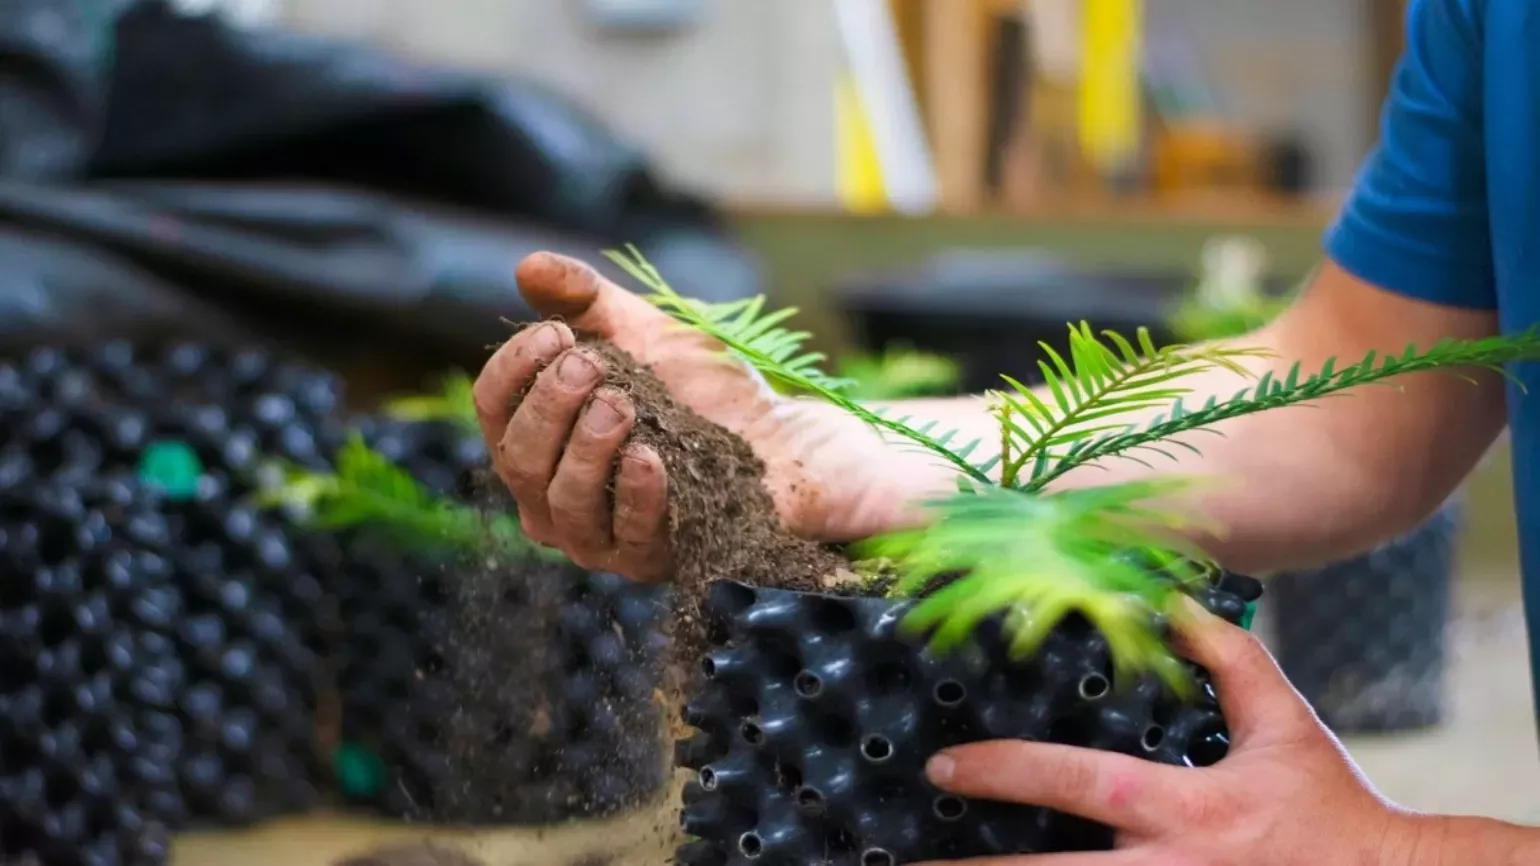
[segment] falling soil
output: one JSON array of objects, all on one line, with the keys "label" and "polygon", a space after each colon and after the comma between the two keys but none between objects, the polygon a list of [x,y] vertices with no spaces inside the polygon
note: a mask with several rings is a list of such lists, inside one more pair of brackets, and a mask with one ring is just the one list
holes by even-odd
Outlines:
[{"label": "falling soil", "polygon": [[551,698],[560,692],[561,665],[557,649],[559,608],[570,574],[559,567],[525,562],[505,563],[493,558],[457,566],[446,580],[450,597],[443,613],[448,621],[438,632],[446,637],[439,649],[439,670],[425,670],[423,676],[438,678],[442,688],[427,694],[446,703],[439,738],[448,763],[447,772],[434,793],[431,818],[453,823],[494,823],[549,814],[566,806],[568,795],[553,786],[530,784],[531,777],[549,773],[537,764],[551,760],[541,747]]},{"label": "falling soil", "polygon": [[[743,439],[674,401],[662,381],[627,354],[609,344],[584,335],[582,343],[605,360],[605,384],[629,394],[637,413],[631,440],[652,447],[662,458],[668,477],[670,547],[675,571],[669,593],[673,616],[665,618],[671,644],[665,670],[657,671],[660,688],[649,707],[625,707],[624,717],[654,720],[655,725],[635,723],[623,755],[607,756],[576,771],[585,774],[647,771],[646,750],[656,751],[659,773],[665,773],[667,750],[661,746],[665,729],[677,725],[677,711],[707,637],[701,610],[709,584],[720,579],[809,591],[838,591],[832,581],[848,573],[849,561],[839,552],[793,536],[784,529],[764,482],[765,466]],[[562,688],[557,636],[570,568],[489,561],[455,571],[443,663],[452,708],[443,737],[450,764],[443,790],[436,792],[438,819],[462,823],[496,823],[502,816],[537,814],[573,804],[573,771],[532,766],[542,760],[533,744],[545,724],[549,698]],[[481,507],[506,511],[513,506],[500,482],[492,481]],[[632,802],[581,804],[583,812],[610,814],[643,805],[639,795]],[[640,793],[648,785],[620,786]],[[531,772],[545,781],[531,784]]]},{"label": "falling soil", "polygon": [[791,535],[784,529],[773,500],[764,483],[765,465],[742,438],[674,400],[665,384],[630,355],[604,341],[583,334],[581,344],[604,359],[606,385],[628,394],[636,411],[630,441],[650,446],[661,458],[667,471],[670,545],[674,568],[672,583],[675,600],[674,661],[687,663],[704,647],[705,629],[701,608],[709,583],[725,578],[756,585],[826,593],[835,587],[835,576],[850,569],[850,561],[836,550]]}]

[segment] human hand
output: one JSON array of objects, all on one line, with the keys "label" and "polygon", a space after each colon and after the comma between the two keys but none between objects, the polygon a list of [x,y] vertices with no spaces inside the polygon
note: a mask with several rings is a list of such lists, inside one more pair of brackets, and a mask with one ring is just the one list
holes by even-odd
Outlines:
[{"label": "human hand", "polygon": [[968,744],[938,752],[926,769],[933,783],[959,796],[1043,806],[1106,824],[1116,829],[1116,850],[1108,852],[1025,855],[962,861],[971,866],[1350,866],[1409,864],[1419,835],[1416,818],[1385,801],[1369,786],[1340,745],[1284,677],[1266,650],[1248,633],[1191,604],[1177,626],[1179,648],[1210,671],[1230,727],[1232,746],[1227,757],[1209,768],[1171,767],[1120,754],[1044,743],[1001,741]]},{"label": "human hand", "polygon": [[[535,253],[519,264],[517,279],[523,296],[547,321],[519,332],[488,359],[474,387],[476,410],[496,471],[517,501],[522,528],[534,541],[560,549],[582,567],[612,571],[636,580],[657,581],[669,574],[666,472],[659,454],[648,446],[625,444],[636,414],[628,395],[604,386],[603,360],[577,345],[573,329],[602,337],[650,367],[677,401],[746,439],[766,466],[765,483],[788,530],[803,537],[831,541],[855,540],[889,528],[903,497],[891,495],[895,474],[877,439],[862,423],[824,404],[779,396],[745,365],[723,362],[720,343],[683,327],[642,298],[610,282],[584,263],[549,253]],[[528,386],[528,392],[515,413],[510,404]]]}]

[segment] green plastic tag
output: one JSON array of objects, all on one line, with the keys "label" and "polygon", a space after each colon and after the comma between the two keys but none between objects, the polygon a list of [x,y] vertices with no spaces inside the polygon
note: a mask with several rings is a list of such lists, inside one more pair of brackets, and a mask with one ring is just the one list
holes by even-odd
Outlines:
[{"label": "green plastic tag", "polygon": [[1244,629],[1250,632],[1257,609],[1257,603],[1255,601],[1246,603],[1245,611],[1239,625]]},{"label": "green plastic tag", "polygon": [[385,769],[379,757],[370,750],[356,743],[344,743],[339,745],[334,754],[334,770],[340,787],[347,797],[361,800],[371,798],[381,790],[385,783]]},{"label": "green plastic tag", "polygon": [[176,500],[184,500],[195,496],[204,467],[196,452],[185,442],[174,440],[161,440],[148,445],[141,454],[138,466],[138,476],[142,482],[160,488],[170,497]]}]

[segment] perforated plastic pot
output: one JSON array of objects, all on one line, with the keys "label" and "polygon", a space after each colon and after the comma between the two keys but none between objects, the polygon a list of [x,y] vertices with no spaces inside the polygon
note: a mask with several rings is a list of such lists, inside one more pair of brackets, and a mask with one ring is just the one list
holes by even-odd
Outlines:
[{"label": "perforated plastic pot", "polygon": [[[697,773],[686,788],[680,823],[691,840],[676,853],[683,866],[722,866],[726,864],[880,866],[991,855],[1107,849],[1111,830],[1080,819],[1042,809],[963,799],[936,790],[923,776],[924,762],[941,748],[972,741],[1021,738],[1116,751],[1173,765],[1209,766],[1228,750],[1228,730],[1205,672],[1196,671],[1203,688],[1196,702],[1182,704],[1153,681],[1116,683],[1104,639],[1078,617],[1056,629],[1033,659],[1010,662],[996,622],[981,630],[975,648],[938,658],[897,631],[908,602],[832,597],[721,582],[712,587],[708,602],[713,644],[701,660],[701,679],[683,714],[696,733],[676,746],[676,763]],[[1249,578],[1231,577],[1199,594],[1202,604],[1233,622],[1241,622],[1262,588]]]},{"label": "perforated plastic pot", "polygon": [[1328,726],[1339,733],[1398,732],[1432,727],[1442,721],[1446,694],[1446,634],[1450,616],[1456,547],[1463,507],[1459,500],[1451,500],[1427,522],[1367,554],[1318,569],[1274,575],[1268,606],[1274,618],[1278,657],[1283,670]]}]

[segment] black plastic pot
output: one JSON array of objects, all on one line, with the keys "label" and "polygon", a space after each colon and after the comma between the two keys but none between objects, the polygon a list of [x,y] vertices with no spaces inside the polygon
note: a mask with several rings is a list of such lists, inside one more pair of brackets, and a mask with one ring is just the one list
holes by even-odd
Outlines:
[{"label": "black plastic pot", "polygon": [[1002,372],[1030,385],[1041,380],[1036,363],[1046,357],[1038,343],[1045,342],[1063,354],[1067,346],[1067,324],[1087,321],[1098,331],[1110,329],[1131,337],[1140,326],[1148,327],[1157,345],[1171,342],[1174,336],[1162,326],[1173,304],[1194,278],[1185,270],[1115,269],[1082,265],[1043,250],[1030,249],[955,249],[940,253],[911,268],[852,275],[834,289],[837,307],[850,321],[858,344],[873,352],[895,343],[951,356],[963,367],[958,387],[968,394],[999,387]]},{"label": "black plastic pot", "polygon": [[[941,747],[982,740],[1022,738],[1117,751],[1174,765],[1211,766],[1228,752],[1228,732],[1206,673],[1197,671],[1204,690],[1197,702],[1183,705],[1153,681],[1115,683],[1104,639],[1078,617],[1061,625],[1032,659],[1013,663],[1006,657],[997,622],[982,630],[973,651],[938,658],[897,632],[908,602],[834,597],[720,582],[712,587],[708,603],[713,645],[701,661],[702,682],[685,708],[684,719],[697,733],[676,745],[676,763],[697,773],[684,792],[681,826],[694,839],[678,850],[677,863],[693,866],[747,863],[882,866],[976,856],[1109,849],[1110,829],[1048,810],[957,798],[935,789],[922,776],[925,761]],[[1262,590],[1256,581],[1236,576],[1201,594],[1204,605],[1236,623]]]},{"label": "black plastic pot", "polygon": [[1462,502],[1452,499],[1426,523],[1367,554],[1313,570],[1279,574],[1269,579],[1271,608],[1279,660],[1284,671],[1329,727],[1339,733],[1397,732],[1433,727],[1442,721],[1446,697],[1446,633],[1450,616],[1456,541],[1461,527]]}]

